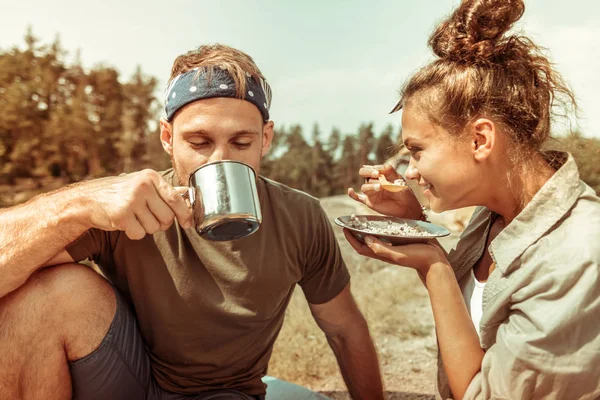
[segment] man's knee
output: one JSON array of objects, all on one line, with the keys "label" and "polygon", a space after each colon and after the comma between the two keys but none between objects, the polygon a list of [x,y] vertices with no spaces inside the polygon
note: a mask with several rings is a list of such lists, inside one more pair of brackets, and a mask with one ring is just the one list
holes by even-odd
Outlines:
[{"label": "man's knee", "polygon": [[[52,311],[67,310],[73,313],[93,311],[97,313],[106,308],[114,308],[115,300],[114,292],[109,283],[95,272],[84,265],[74,263],[44,268],[33,274],[23,286],[1,299],[0,303],[5,301],[14,307],[23,306],[31,311],[42,311],[41,305],[54,315]],[[32,308],[35,304],[38,307]]]},{"label": "man's knee", "polygon": [[116,300],[114,291],[108,282],[88,267],[78,264],[67,264],[43,269],[33,274],[23,286],[0,300],[0,325],[12,326],[12,330],[26,336],[38,334],[47,335],[57,335],[64,344],[69,359],[76,359],[84,356],[95,349],[99,344],[110,326],[116,310]]},{"label": "man's knee", "polygon": [[42,269],[32,276],[30,280],[33,285],[48,292],[48,294],[55,297],[57,301],[66,304],[73,303],[73,306],[81,305],[83,302],[100,303],[104,300],[114,303],[114,292],[110,284],[102,277],[90,268],[81,264],[71,263]]}]

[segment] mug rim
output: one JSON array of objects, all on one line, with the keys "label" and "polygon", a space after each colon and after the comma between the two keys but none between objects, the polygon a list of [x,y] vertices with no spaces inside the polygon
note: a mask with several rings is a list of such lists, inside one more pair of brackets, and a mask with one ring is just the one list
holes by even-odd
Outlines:
[{"label": "mug rim", "polygon": [[254,174],[254,175],[256,179],[257,174],[255,169],[250,165],[244,162],[236,160],[220,160],[216,161],[213,161],[202,165],[193,170],[189,175],[188,180],[188,185],[193,175],[201,169],[208,166],[216,164],[235,163],[241,164],[248,167]]}]

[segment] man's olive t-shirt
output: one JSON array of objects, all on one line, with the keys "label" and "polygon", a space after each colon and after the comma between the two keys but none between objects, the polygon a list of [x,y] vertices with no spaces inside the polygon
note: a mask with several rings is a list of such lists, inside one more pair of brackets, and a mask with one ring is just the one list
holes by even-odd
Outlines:
[{"label": "man's olive t-shirt", "polygon": [[[230,242],[214,242],[203,239],[192,228],[184,230],[175,222],[167,231],[154,234],[137,241],[131,240],[122,232],[108,232],[92,229],[67,247],[67,251],[77,261],[89,258],[97,263],[105,275],[125,296],[134,310],[151,359],[153,375],[159,385],[167,391],[189,394],[224,388],[236,389],[252,395],[266,393],[261,378],[266,372],[273,345],[282,325],[286,307],[297,283],[301,286],[309,303],[318,304],[332,300],[348,283],[350,278],[330,223],[316,198],[261,177],[257,181],[263,220],[259,230],[246,238]],[[163,173],[168,182],[175,184],[173,169]]]}]

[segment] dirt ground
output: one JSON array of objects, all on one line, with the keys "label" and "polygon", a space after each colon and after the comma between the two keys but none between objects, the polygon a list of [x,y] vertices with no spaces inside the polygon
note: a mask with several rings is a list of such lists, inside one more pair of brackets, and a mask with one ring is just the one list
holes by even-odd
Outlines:
[{"label": "dirt ground", "polygon": [[[334,229],[352,277],[352,292],[368,323],[377,348],[388,399],[408,399],[417,400],[433,398],[437,353],[432,314],[427,293],[414,271],[363,257],[355,253],[346,241],[340,228],[334,225]],[[334,358],[323,335],[314,322],[300,289],[297,289],[291,302],[281,334],[276,343],[269,374],[305,386],[322,393],[333,399],[349,399]],[[473,209],[466,209],[442,214],[430,214],[431,222],[448,227],[453,233],[439,242],[447,249],[453,248]],[[369,214],[369,209],[345,196],[336,196],[320,200],[332,223],[337,216],[353,214]]]}]

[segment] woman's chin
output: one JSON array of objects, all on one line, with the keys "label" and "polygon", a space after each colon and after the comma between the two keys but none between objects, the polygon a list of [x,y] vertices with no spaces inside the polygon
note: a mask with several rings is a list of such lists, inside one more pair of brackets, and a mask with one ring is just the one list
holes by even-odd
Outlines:
[{"label": "woman's chin", "polygon": [[443,206],[440,201],[440,199],[435,197],[430,189],[425,189],[423,192],[424,197],[427,199],[428,207],[430,210],[436,213],[439,213],[443,211]]},{"label": "woman's chin", "polygon": [[447,210],[443,208],[438,206],[435,206],[430,203],[430,210],[434,212],[434,213],[438,213],[438,214],[443,212]]},{"label": "woman's chin", "polygon": [[433,197],[429,197],[429,209],[434,212],[438,214],[455,208],[451,207],[451,205],[447,204],[446,204],[438,198]]}]

